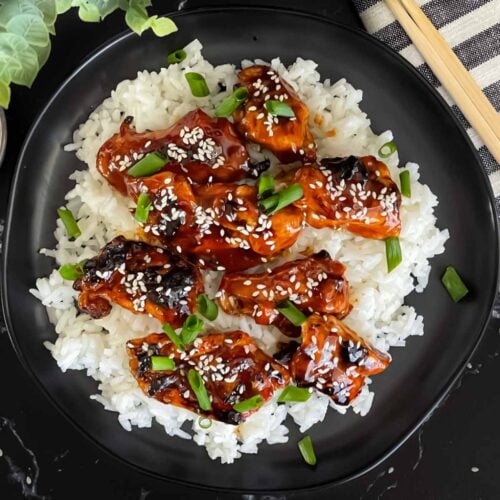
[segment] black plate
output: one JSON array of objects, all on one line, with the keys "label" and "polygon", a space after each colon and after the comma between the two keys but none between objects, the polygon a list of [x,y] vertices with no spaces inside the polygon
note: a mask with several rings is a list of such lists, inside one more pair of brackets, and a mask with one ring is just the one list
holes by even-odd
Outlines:
[{"label": "black plate", "polygon": [[[364,33],[308,15],[258,8],[197,11],[175,15],[180,31],[167,39],[126,35],[116,39],[92,56],[66,81],[41,114],[29,134],[17,166],[5,236],[3,304],[13,344],[22,361],[54,403],[89,438],[128,463],[160,477],[211,488],[261,491],[303,489],[353,478],[382,460],[406,439],[437,404],[460,373],[482,335],[496,293],[498,258],[497,230],[492,191],[475,150],[449,108],[411,66],[385,46]],[[323,78],[345,78],[364,91],[363,109],[370,115],[375,130],[393,129],[402,159],[420,162],[423,179],[441,199],[437,212],[440,227],[449,227],[451,235],[445,255],[434,258],[430,283],[424,294],[414,294],[408,300],[425,318],[426,336],[409,340],[407,349],[393,349],[394,360],[389,370],[374,378],[375,401],[369,416],[362,418],[351,413],[344,417],[330,410],[325,421],[311,429],[319,464],[313,470],[303,463],[295,446],[299,435],[292,423],[290,440],[286,445],[262,446],[258,456],[246,455],[231,466],[222,466],[193,443],[167,437],[159,427],[128,433],[121,428],[114,415],[87,397],[96,391],[96,384],[81,371],[62,374],[41,342],[56,338],[43,307],[28,292],[36,277],[47,275],[53,267],[53,261],[38,254],[39,247],[53,247],[56,210],[72,183],[66,178],[74,169],[83,167],[72,154],[64,153],[61,146],[71,141],[71,133],[122,79],[134,77],[138,69],[156,69],[165,63],[166,52],[184,45],[196,37],[203,41],[205,57],[214,63],[238,62],[244,58],[270,59],[278,55],[287,63],[299,56],[316,60]],[[460,305],[453,304],[438,279],[447,264],[456,266],[472,291]]]}]

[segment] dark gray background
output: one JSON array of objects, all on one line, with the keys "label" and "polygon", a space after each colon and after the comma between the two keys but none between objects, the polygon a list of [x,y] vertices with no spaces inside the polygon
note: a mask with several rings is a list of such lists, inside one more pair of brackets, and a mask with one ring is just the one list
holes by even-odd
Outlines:
[{"label": "dark gray background", "polygon": [[[500,464],[500,434],[498,427],[500,412],[500,394],[496,387],[500,348],[500,320],[493,318],[484,339],[464,374],[450,394],[423,427],[387,460],[365,476],[345,485],[315,493],[317,498],[390,499],[491,499],[500,497],[500,487],[496,472]],[[0,498],[7,500],[22,498],[78,499],[83,498],[109,499],[212,498],[231,499],[239,496],[201,492],[157,481],[141,475],[117,462],[86,441],[53,407],[39,391],[20,365],[11,347],[4,326],[0,335],[0,379],[3,385],[0,406]],[[6,159],[0,171],[0,225],[4,214],[8,185],[17,155],[27,130],[35,115],[60,84],[88,53],[124,28],[122,13],[117,13],[99,25],[83,24],[72,14],[66,14],[58,21],[52,56],[31,90],[18,89],[14,92],[11,107],[8,112],[9,141]],[[243,2],[256,5],[273,5],[305,10],[353,25],[360,25],[349,0],[322,1],[312,0],[306,1]],[[155,2],[163,11],[224,4],[223,2],[189,0],[185,2]],[[243,495],[244,500],[279,498],[304,499],[313,495],[291,495],[274,497]]]}]

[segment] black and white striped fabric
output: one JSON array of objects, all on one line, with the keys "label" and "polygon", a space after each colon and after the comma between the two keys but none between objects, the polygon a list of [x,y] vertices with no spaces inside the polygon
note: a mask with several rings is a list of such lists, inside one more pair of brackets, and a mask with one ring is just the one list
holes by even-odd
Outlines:
[{"label": "black and white striped fabric", "polygon": [[[500,0],[416,0],[441,34],[452,48],[498,112],[500,111]],[[353,0],[366,30],[387,44],[397,51],[419,70],[434,86],[457,115],[478,151],[490,180],[496,197],[498,213],[500,214],[500,167],[471,126],[427,65],[418,51],[385,4],[383,0]]]}]

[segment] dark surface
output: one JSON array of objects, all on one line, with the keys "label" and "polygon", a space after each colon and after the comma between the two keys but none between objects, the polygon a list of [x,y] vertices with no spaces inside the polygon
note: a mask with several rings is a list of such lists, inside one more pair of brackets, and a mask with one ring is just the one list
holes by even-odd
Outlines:
[{"label": "dark surface", "polygon": [[[383,457],[408,435],[439,399],[465,364],[485,325],[495,295],[498,258],[494,208],[489,185],[474,152],[450,108],[437,98],[413,67],[404,64],[388,48],[361,32],[301,15],[242,9],[181,14],[176,20],[180,31],[164,40],[147,33],[139,37],[130,34],[115,41],[95,57],[89,59],[79,72],[62,88],[36,124],[21,155],[7,223],[4,253],[6,310],[17,348],[33,373],[61,409],[94,440],[124,460],[162,477],[219,489],[263,491],[290,490],[323,485],[355,476]],[[426,336],[408,341],[408,349],[395,349],[390,369],[375,378],[372,387],[376,395],[370,414],[362,419],[351,411],[344,417],[329,411],[324,422],[308,431],[314,442],[319,464],[313,469],[304,466],[297,454],[296,445],[301,436],[296,426],[290,425],[290,439],[285,445],[266,447],[258,456],[244,455],[220,475],[221,465],[211,459],[192,441],[165,438],[162,427],[127,432],[117,425],[115,414],[99,409],[89,396],[96,392],[96,383],[79,370],[63,374],[42,344],[55,338],[44,307],[29,292],[34,276],[47,276],[54,262],[37,252],[41,248],[53,248],[54,213],[72,184],[67,177],[83,164],[60,146],[71,141],[72,132],[121,80],[133,77],[139,69],[156,69],[163,64],[166,52],[185,45],[198,36],[204,46],[203,55],[214,64],[233,63],[256,56],[269,61],[278,52],[283,60],[291,63],[298,55],[317,61],[321,75],[336,80],[344,76],[364,91],[363,109],[374,119],[374,127],[395,129],[400,156],[420,162],[422,179],[441,199],[435,213],[441,226],[449,229],[451,236],[445,254],[433,258],[434,269],[425,293],[408,297],[407,302],[425,317]],[[439,278],[448,264],[453,264],[472,287],[471,294],[457,306],[444,291]],[[405,106],[407,115],[394,115],[391,106]],[[454,324],[454,342],[449,342],[450,325]],[[244,27],[233,21],[244,16]],[[323,49],[324,45],[331,46],[327,54]],[[312,40],[307,33],[316,33]]]},{"label": "dark surface", "polygon": [[[493,321],[468,373],[474,374],[481,367],[476,377],[464,376],[461,389],[450,394],[445,406],[436,411],[436,416],[398,452],[375,470],[360,479],[319,496],[354,498],[376,498],[384,492],[384,498],[495,498],[499,493],[494,474],[499,458],[496,450],[500,441],[496,427],[500,405],[495,404],[495,371],[498,352],[498,323]],[[22,369],[13,354],[5,334],[1,336],[2,360],[0,374],[4,383],[4,397],[0,406],[0,414],[11,420],[0,420],[0,445],[5,457],[0,460],[0,492],[5,492],[5,498],[19,498],[20,485],[7,481],[8,474],[17,471],[16,477],[21,480],[28,469],[32,481],[35,477],[35,464],[28,450],[33,450],[40,468],[37,490],[39,494],[49,494],[54,498],[84,498],[92,496],[105,498],[160,498],[160,492],[167,493],[173,498],[192,498],[186,489],[166,485],[139,475],[109,458],[83,439],[47,402]],[[62,65],[44,69],[52,71],[45,82],[47,87],[17,94],[9,116],[11,138],[8,157],[2,175],[11,168],[20,140],[36,109],[43,103],[69,70],[78,65],[78,61],[67,61],[66,71],[57,77]],[[72,45],[71,50],[86,52],[94,45],[87,40],[86,50],[80,43]],[[83,27],[100,34],[102,40],[111,33],[104,34],[95,26],[87,26]],[[24,449],[11,431],[10,424],[28,449]],[[71,18],[67,24],[60,23],[62,28],[69,27],[68,34],[72,32]],[[120,30],[120,19],[114,23],[115,32]],[[43,86],[44,72],[35,86]],[[63,39],[63,29],[59,28],[58,38]],[[62,42],[59,50],[69,52]],[[470,472],[473,466],[480,468],[477,473]],[[307,496],[290,495],[291,498],[307,498]],[[32,486],[25,483],[27,493]],[[216,495],[204,494],[207,499]]]}]

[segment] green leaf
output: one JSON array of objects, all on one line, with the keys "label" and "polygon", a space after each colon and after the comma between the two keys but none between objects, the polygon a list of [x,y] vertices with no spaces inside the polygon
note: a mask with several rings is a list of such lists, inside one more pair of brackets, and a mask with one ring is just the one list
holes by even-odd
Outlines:
[{"label": "green leaf", "polygon": [[79,3],[79,9],[78,13],[81,20],[85,22],[99,22],[101,18],[100,12],[99,8],[94,4],[87,1]]},{"label": "green leaf", "polygon": [[43,15],[43,20],[48,27],[54,25],[57,15],[55,0],[31,0],[42,13]]},{"label": "green leaf", "polygon": [[71,8],[73,0],[55,0],[57,14],[62,14],[66,12]]},{"label": "green leaf", "polygon": [[119,8],[123,10],[123,11],[127,11],[129,4],[129,0],[118,0]]},{"label": "green leaf", "polygon": [[6,28],[8,32],[16,34],[22,37],[33,47],[46,47],[49,43],[49,34],[45,24],[40,17],[29,14],[22,14],[11,19],[7,24]]},{"label": "green leaf", "polygon": [[130,29],[136,33],[140,35],[146,30],[150,27],[150,20],[147,13],[146,9],[142,5],[138,5],[137,2],[131,2],[131,3],[126,13],[125,20]]},{"label": "green leaf", "polygon": [[50,35],[56,35],[55,24],[55,23],[51,25],[47,25],[47,29]]},{"label": "green leaf", "polygon": [[100,11],[101,19],[103,19],[113,12],[119,8],[119,0],[104,0],[104,1],[101,7],[100,6]]},{"label": "green leaf", "polygon": [[29,14],[37,16],[43,18],[43,14],[40,9],[29,0],[9,0],[0,6],[0,26],[5,27],[9,21],[15,17],[20,14]]},{"label": "green leaf", "polygon": [[9,53],[5,52],[0,46],[0,80],[1,80],[9,84],[12,80],[10,75],[12,71],[18,71],[22,69],[22,65],[16,57]]},{"label": "green leaf", "polygon": [[44,47],[33,47],[37,55],[39,68],[42,68],[47,61],[51,51],[51,44],[49,39],[49,43]]},{"label": "green leaf", "polygon": [[9,71],[10,78],[12,82],[30,87],[32,84],[39,70],[38,59],[36,52],[21,36],[10,33],[0,33],[0,53],[4,53],[18,60],[21,65],[21,69],[16,68]]},{"label": "green leaf", "polygon": [[0,106],[6,109],[7,109],[9,105],[11,92],[10,93],[10,88],[8,83],[2,80],[0,80]]},{"label": "green leaf", "polygon": [[151,21],[151,27],[155,35],[162,37],[166,36],[172,33],[177,31],[178,29],[175,23],[170,19],[166,17],[159,17],[161,18],[156,18]]}]

